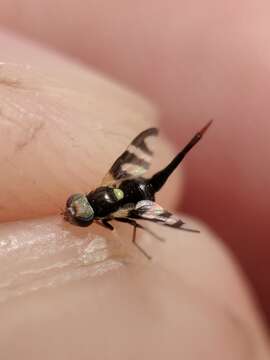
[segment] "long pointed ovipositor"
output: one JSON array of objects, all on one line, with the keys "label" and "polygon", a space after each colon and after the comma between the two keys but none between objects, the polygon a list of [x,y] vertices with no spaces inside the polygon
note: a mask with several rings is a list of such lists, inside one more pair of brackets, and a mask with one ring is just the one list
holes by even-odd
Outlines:
[{"label": "long pointed ovipositor", "polygon": [[193,137],[188,143],[175,157],[165,168],[153,175],[151,179],[150,180],[151,185],[152,185],[155,192],[157,192],[160,190],[167,180],[172,173],[177,167],[181,162],[186,155],[200,140],[204,134],[210,126],[214,120],[210,120],[200,131],[196,133]]}]

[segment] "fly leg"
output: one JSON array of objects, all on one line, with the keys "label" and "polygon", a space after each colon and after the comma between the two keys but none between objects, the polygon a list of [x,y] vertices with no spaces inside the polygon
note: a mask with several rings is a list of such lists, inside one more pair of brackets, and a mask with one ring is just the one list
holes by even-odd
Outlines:
[{"label": "fly leg", "polygon": [[110,220],[103,219],[100,221],[96,220],[96,223],[99,225],[111,230],[114,230],[114,228],[108,221]]},{"label": "fly leg", "polygon": [[133,244],[137,247],[138,250],[142,252],[145,257],[149,260],[151,260],[151,256],[136,242],[136,230],[138,226],[136,225],[139,225],[135,222],[136,224],[133,225],[133,233],[132,240]]},{"label": "fly leg", "polygon": [[144,230],[160,241],[164,241],[164,239],[160,237],[153,232],[149,229],[136,222],[135,220],[128,218],[114,218],[114,220],[121,222],[128,223],[132,225],[133,227],[133,235],[132,240],[133,244],[137,247],[139,251],[141,251],[148,260],[151,260],[151,256],[136,242],[136,229],[139,228]]}]

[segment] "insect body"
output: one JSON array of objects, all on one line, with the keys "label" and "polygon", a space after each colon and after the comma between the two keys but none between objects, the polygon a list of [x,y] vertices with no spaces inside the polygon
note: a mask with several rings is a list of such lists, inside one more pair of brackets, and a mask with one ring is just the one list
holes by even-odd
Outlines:
[{"label": "insect body", "polygon": [[178,229],[197,232],[197,230],[188,229],[183,227],[184,223],[181,219],[164,209],[155,202],[155,195],[162,187],[168,178],[195,144],[200,140],[212,121],[210,121],[206,126],[202,128],[165,168],[155,174],[150,178],[143,177],[144,173],[148,170],[153,154],[147,143],[149,138],[158,136],[158,129],[154,128],[150,128],[144,131],[137,136],[123,153],[114,163],[109,171],[102,181],[101,186],[87,194],[75,194],[70,196],[67,201],[64,216],[65,220],[73,224],[80,226],[89,226],[93,221],[113,231],[113,227],[110,222],[112,220],[128,223],[133,226],[133,242],[147,258],[151,258],[136,242],[136,229],[139,228],[143,229],[161,241],[163,239],[144,226],[138,223],[137,220],[147,220],[163,225]]}]

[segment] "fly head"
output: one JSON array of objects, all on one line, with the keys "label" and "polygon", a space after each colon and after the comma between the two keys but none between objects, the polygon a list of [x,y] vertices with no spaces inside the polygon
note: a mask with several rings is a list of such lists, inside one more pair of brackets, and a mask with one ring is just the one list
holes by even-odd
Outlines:
[{"label": "fly head", "polygon": [[89,225],[93,222],[94,218],[94,211],[89,202],[85,194],[72,194],[68,199],[66,203],[66,208],[64,214],[64,219],[70,223],[79,226],[84,227]]}]

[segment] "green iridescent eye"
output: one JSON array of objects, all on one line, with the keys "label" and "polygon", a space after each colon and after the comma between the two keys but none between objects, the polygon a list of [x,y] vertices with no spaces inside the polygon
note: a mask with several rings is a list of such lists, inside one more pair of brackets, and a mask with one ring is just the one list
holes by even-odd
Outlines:
[{"label": "green iridescent eye", "polygon": [[117,200],[120,200],[124,198],[124,193],[121,189],[117,188],[114,188],[113,191],[115,196]]},{"label": "green iridescent eye", "polygon": [[74,194],[70,202],[70,206],[72,209],[74,213],[74,217],[82,220],[87,221],[91,220],[94,216],[94,212],[93,209],[89,203],[87,197],[83,194]]}]

